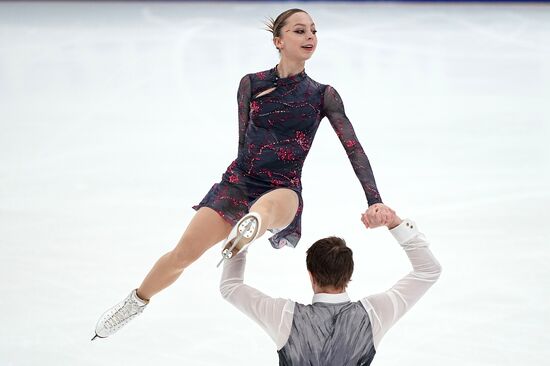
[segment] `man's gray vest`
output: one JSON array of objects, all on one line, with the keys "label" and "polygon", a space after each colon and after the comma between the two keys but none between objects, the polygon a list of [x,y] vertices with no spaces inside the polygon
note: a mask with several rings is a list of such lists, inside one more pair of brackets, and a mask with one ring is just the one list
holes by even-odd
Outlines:
[{"label": "man's gray vest", "polygon": [[372,330],[368,314],[360,302],[348,302],[335,304],[318,302],[310,305],[295,304],[292,328],[288,341],[278,352],[280,366],[347,366],[356,365],[367,366],[371,363],[376,351],[373,342]]}]

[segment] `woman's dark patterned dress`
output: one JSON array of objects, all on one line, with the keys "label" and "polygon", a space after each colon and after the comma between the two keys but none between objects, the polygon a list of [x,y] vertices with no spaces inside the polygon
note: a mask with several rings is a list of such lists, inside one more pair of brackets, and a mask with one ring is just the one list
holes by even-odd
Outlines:
[{"label": "woman's dark patterned dress", "polygon": [[299,198],[299,207],[292,223],[282,230],[272,230],[275,234],[269,239],[273,247],[280,248],[286,245],[296,247],[301,235],[301,216],[303,207],[301,179],[302,166],[308,153],[321,120],[327,117],[346,151],[355,172],[364,190],[369,205],[382,202],[375,181],[369,161],[355,134],[352,126],[345,114],[342,100],[336,90],[330,86],[321,84],[311,79],[304,71],[299,74],[285,78],[278,78],[276,67],[270,70],[244,76],[240,83],[238,92],[239,126],[239,143],[237,159],[232,162],[223,175],[221,182],[215,184],[199,204],[193,207],[196,211],[201,207],[210,207],[220,214],[229,224],[235,225],[240,218],[246,214],[253,203],[266,192],[279,188],[288,188],[294,190]]}]

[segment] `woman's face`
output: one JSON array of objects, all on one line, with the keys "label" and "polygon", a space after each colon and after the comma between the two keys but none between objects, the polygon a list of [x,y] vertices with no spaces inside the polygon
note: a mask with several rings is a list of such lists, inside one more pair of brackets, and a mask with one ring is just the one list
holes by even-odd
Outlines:
[{"label": "woman's face", "polygon": [[300,12],[292,15],[286,20],[286,25],[282,27],[280,37],[275,37],[274,42],[275,46],[280,50],[281,57],[299,61],[304,61],[310,58],[313,54],[317,45],[317,39],[315,25],[308,13]]}]

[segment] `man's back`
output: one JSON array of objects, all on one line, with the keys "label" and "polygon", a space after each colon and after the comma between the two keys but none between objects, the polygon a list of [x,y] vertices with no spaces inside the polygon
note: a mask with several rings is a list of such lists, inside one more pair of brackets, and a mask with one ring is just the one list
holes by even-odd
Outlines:
[{"label": "man's back", "polygon": [[[359,302],[351,302],[346,292],[336,293],[330,291],[315,291],[311,305],[307,306],[299,304],[289,299],[273,298],[244,283],[244,276],[246,261],[246,251],[240,253],[225,263],[220,286],[222,296],[241,311],[259,324],[269,335],[275,343],[279,354],[280,365],[344,366],[359,365],[369,365],[373,358],[383,336],[426,292],[437,280],[441,273],[441,266],[428,247],[429,243],[412,220],[401,220],[399,225],[392,228],[390,232],[405,252],[412,266],[412,271],[400,279],[388,290],[362,298]],[[313,277],[315,273],[310,272],[313,286]]]},{"label": "man's back", "polygon": [[375,354],[371,325],[368,314],[360,302],[331,303],[317,302],[312,305],[295,304],[292,328],[287,342],[278,352],[280,366],[310,365],[315,366],[342,365],[369,365]]}]

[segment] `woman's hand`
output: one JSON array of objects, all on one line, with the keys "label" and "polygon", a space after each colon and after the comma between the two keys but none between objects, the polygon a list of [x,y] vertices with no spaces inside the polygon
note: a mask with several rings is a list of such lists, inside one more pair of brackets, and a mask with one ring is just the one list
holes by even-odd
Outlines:
[{"label": "woman's hand", "polygon": [[366,228],[375,228],[381,226],[389,226],[393,224],[396,220],[396,214],[394,210],[385,205],[381,203],[377,203],[369,207],[365,213],[361,215],[361,220],[364,224]]}]

